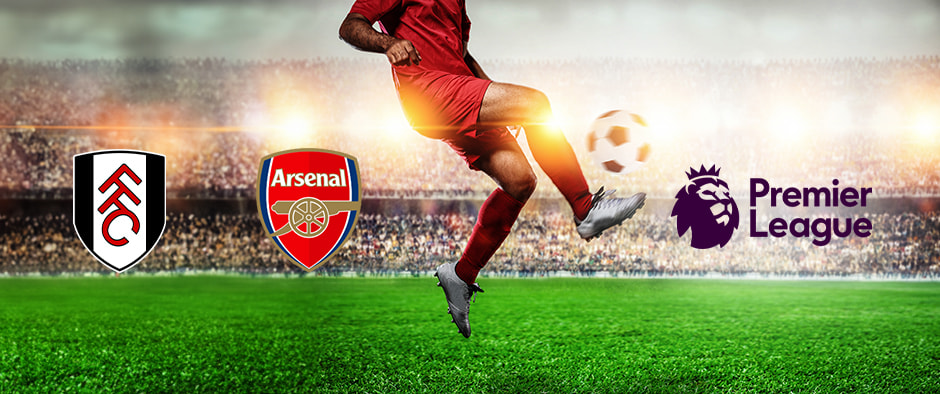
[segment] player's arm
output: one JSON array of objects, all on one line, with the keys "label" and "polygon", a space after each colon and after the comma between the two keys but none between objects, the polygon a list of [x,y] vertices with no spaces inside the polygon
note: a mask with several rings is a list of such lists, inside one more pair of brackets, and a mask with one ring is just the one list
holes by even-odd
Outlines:
[{"label": "player's arm", "polygon": [[467,65],[475,77],[480,78],[480,79],[491,80],[485,73],[482,68],[479,64],[473,57],[466,48],[467,48],[467,44],[465,41],[464,46],[464,60]]},{"label": "player's arm", "polygon": [[340,26],[339,33],[341,39],[360,50],[377,53],[385,53],[391,64],[396,66],[419,65],[421,57],[410,41],[399,39],[375,30],[367,18],[360,13],[349,13]]}]

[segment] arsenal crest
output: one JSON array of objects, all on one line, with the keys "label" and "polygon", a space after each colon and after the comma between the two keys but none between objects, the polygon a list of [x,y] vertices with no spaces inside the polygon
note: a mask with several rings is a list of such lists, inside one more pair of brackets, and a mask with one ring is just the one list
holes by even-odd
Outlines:
[{"label": "arsenal crest", "polygon": [[361,204],[361,190],[359,183],[357,159],[349,155],[333,151],[313,149],[300,149],[278,152],[263,158],[259,170],[257,201],[261,220],[268,234],[284,254],[306,271],[311,271],[332,256],[347,239],[354,227]]},{"label": "arsenal crest", "polygon": [[162,235],[165,225],[166,209],[165,156],[147,152],[124,150],[104,150],[73,156],[73,225],[82,243],[93,256],[106,266],[118,273],[129,269],[145,257],[153,248]]}]

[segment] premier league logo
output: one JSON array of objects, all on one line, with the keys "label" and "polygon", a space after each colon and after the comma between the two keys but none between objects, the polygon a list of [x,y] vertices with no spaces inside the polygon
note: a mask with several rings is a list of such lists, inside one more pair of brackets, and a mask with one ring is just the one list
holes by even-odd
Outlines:
[{"label": "premier league logo", "polygon": [[358,175],[358,163],[353,156],[326,150],[303,149],[278,152],[262,159],[259,171],[257,201],[261,220],[268,234],[284,254],[306,271],[311,271],[332,256],[346,240],[354,227],[361,204],[361,192]]},{"label": "premier league logo", "polygon": [[691,246],[698,249],[707,249],[717,245],[723,247],[730,239],[734,231],[739,226],[739,213],[735,202],[731,196],[726,182],[718,177],[721,169],[716,169],[714,165],[707,170],[703,164],[699,170],[692,168],[686,174],[690,180],[676,195],[677,200],[670,216],[676,216],[677,231],[681,238],[690,227],[692,231]]},{"label": "premier league logo", "polygon": [[165,157],[154,153],[125,150],[105,150],[76,155],[73,159],[73,223],[80,240],[93,256],[106,266],[118,273],[125,271],[135,265],[151,251],[164,232],[166,211]]}]

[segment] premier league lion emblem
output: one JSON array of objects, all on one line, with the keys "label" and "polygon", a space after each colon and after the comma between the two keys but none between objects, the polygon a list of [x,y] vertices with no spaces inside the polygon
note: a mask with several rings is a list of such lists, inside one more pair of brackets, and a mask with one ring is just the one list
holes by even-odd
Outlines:
[{"label": "premier league lion emblem", "polygon": [[339,152],[311,149],[299,149],[279,152],[262,158],[259,172],[257,200],[261,220],[267,232],[279,249],[294,262],[307,271],[313,270],[334,254],[345,241],[353,230],[361,204],[361,192],[358,175],[358,163],[354,157]]},{"label": "premier league lion emblem", "polygon": [[698,171],[692,168],[686,173],[690,182],[675,195],[677,199],[670,216],[676,216],[677,231],[681,238],[690,227],[692,231],[691,246],[698,249],[708,249],[717,245],[723,247],[730,239],[734,231],[739,226],[739,213],[735,201],[731,198],[727,183],[717,177],[721,169],[716,169],[714,165],[706,170],[703,164]]}]

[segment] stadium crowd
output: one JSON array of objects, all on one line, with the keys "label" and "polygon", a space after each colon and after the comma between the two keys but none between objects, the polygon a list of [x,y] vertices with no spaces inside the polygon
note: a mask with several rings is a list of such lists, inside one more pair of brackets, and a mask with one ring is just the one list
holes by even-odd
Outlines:
[{"label": "stadium crowd", "polygon": [[[452,200],[485,198],[495,185],[482,174],[470,170],[446,145],[411,132],[400,110],[386,63],[381,58],[370,61],[339,59],[236,61],[221,59],[163,59],[31,61],[0,58],[0,200],[71,199],[73,155],[101,149],[140,149],[167,156],[167,188],[170,199],[253,199],[260,158],[277,151],[307,147],[347,152],[358,158],[364,198]],[[940,55],[898,59],[777,60],[757,62],[686,60],[584,59],[557,62],[510,60],[483,62],[490,76],[542,88],[552,100],[557,120],[571,141],[590,185],[647,193],[653,198],[673,198],[690,166],[716,164],[743,207],[749,177],[767,178],[774,187],[828,186],[834,178],[844,186],[874,188],[874,197],[940,197]],[[759,274],[774,275],[891,275],[940,278],[940,211],[928,209],[887,213],[865,212],[875,227],[871,237],[838,239],[823,247],[812,246],[809,239],[748,237],[746,217],[728,246],[701,251],[676,236],[673,221],[643,214],[589,244],[574,236],[570,216],[559,211],[525,211],[507,241],[484,272],[529,275],[569,272],[645,275]],[[458,257],[475,220],[474,214],[441,211],[430,214],[363,213],[351,239],[319,272],[423,273]],[[182,272],[209,270],[254,273],[299,272],[266,237],[255,214],[224,212],[208,215],[171,211],[161,243],[133,270]],[[106,272],[75,236],[69,213],[0,215],[0,274]],[[606,173],[590,159],[585,140],[592,118],[616,107],[628,109],[647,117],[653,150],[645,168],[625,176]],[[540,170],[536,200],[560,197]]]},{"label": "stadium crowd", "polygon": [[[366,197],[479,198],[489,194],[493,184],[481,174],[466,171],[460,159],[446,146],[410,131],[399,108],[386,65],[379,61],[332,59],[249,61],[206,59],[69,60],[46,62],[0,59],[0,125],[17,127],[0,130],[0,198],[69,198],[72,155],[93,150],[112,148],[140,149],[165,154],[168,159],[168,187],[171,198],[252,198],[259,158],[279,150],[310,146],[340,151],[358,156]],[[545,89],[592,185],[644,190],[654,197],[671,197],[689,166],[716,162],[732,185],[744,185],[746,177],[758,176],[789,185],[819,185],[838,177],[843,184],[874,188],[876,196],[940,196],[940,65],[938,56],[897,59],[782,60],[761,62],[683,61],[614,59],[552,62],[503,60],[485,64],[494,76]],[[651,161],[641,170],[627,176],[609,175],[591,161],[584,142],[592,118],[612,108],[628,108],[646,117],[653,135]],[[540,170],[543,185],[535,197],[558,197]]]},{"label": "stadium crowd", "polygon": [[[827,246],[814,246],[809,238],[752,238],[747,235],[748,221],[744,220],[732,239],[725,247],[702,250],[690,248],[687,238],[677,237],[673,221],[642,214],[589,243],[577,237],[568,213],[525,210],[505,243],[484,271],[488,274],[539,275],[561,271],[587,273],[606,271],[612,274],[671,275],[703,275],[709,273],[736,275],[751,273],[784,276],[894,275],[915,278],[940,278],[940,212],[865,215],[873,222],[871,237],[834,238]],[[210,270],[250,273],[301,272],[268,238],[255,214],[199,215],[176,213],[169,215],[165,233],[151,254],[132,270],[145,272],[162,271],[178,272]],[[340,251],[316,272],[329,273],[349,271],[374,274],[407,272],[422,273],[433,270],[440,263],[456,261],[475,220],[472,214],[440,213],[432,215],[401,215],[363,214],[359,219],[356,230]],[[30,216],[0,216],[0,274],[79,272],[110,272],[87,252],[76,236],[66,213]]]}]

